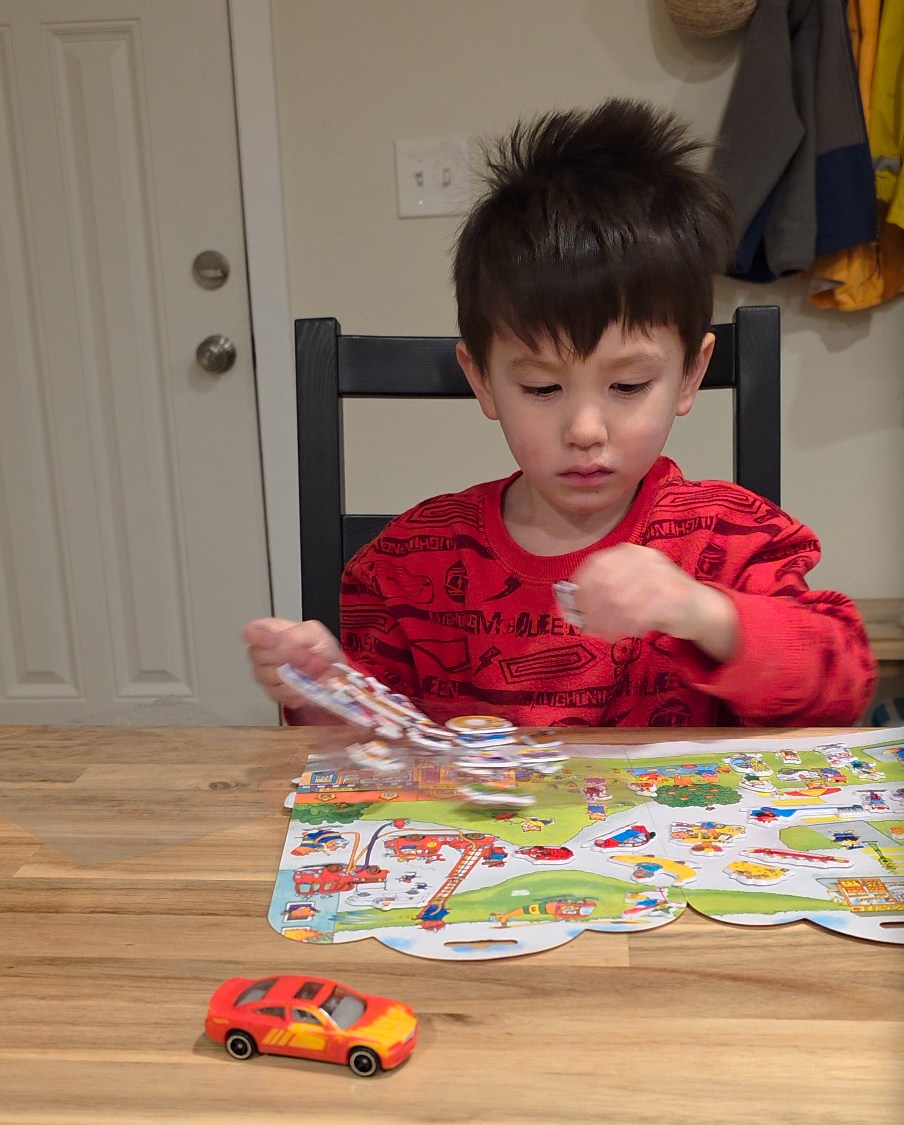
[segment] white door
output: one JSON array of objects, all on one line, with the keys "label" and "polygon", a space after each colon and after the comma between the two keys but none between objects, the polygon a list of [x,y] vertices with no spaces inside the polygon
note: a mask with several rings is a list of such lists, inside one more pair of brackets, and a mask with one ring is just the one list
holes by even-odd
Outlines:
[{"label": "white door", "polygon": [[[268,612],[270,603],[226,0],[0,0],[0,722],[273,722],[274,710],[251,681],[238,633],[246,618]],[[224,374],[209,374],[196,363],[196,348],[205,337],[223,334],[235,343],[236,364]],[[193,278],[192,261],[204,250],[218,250],[229,263],[228,281],[218,289],[205,289]]]}]

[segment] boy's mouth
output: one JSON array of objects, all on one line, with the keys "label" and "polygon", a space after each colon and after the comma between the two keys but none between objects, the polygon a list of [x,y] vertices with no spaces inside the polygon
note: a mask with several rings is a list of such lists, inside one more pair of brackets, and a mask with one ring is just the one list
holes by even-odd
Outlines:
[{"label": "boy's mouth", "polygon": [[574,467],[563,472],[562,476],[572,485],[588,487],[596,486],[602,483],[612,474],[612,470],[603,466],[583,466],[581,467]]}]

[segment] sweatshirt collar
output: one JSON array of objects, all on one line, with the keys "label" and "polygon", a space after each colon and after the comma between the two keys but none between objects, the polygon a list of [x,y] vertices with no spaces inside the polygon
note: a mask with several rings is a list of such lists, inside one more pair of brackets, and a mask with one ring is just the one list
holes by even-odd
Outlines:
[{"label": "sweatshirt collar", "polygon": [[620,523],[598,541],[577,551],[560,555],[540,556],[528,552],[513,540],[505,526],[503,518],[503,503],[505,492],[521,474],[520,469],[509,477],[490,483],[485,494],[483,509],[484,529],[488,545],[502,564],[514,574],[522,578],[547,583],[569,579],[581,562],[594,552],[627,542],[637,542],[648,524],[650,514],[659,494],[662,483],[678,468],[667,457],[659,457],[644,478],[630,507]]}]

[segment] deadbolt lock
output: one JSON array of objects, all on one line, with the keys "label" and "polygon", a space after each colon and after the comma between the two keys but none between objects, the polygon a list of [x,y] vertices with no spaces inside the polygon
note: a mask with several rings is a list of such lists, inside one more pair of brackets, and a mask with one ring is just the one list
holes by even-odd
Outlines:
[{"label": "deadbolt lock", "polygon": [[222,253],[212,250],[207,250],[198,254],[194,260],[192,267],[192,275],[199,286],[206,289],[217,289],[223,286],[229,277],[230,269],[228,261]]}]

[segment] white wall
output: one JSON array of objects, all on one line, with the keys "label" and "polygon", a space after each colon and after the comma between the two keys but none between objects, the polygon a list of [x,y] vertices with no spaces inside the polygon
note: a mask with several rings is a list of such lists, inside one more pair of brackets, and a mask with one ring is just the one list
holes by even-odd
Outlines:
[{"label": "white wall", "polygon": [[[591,107],[610,95],[643,96],[680,113],[705,137],[716,136],[743,32],[710,41],[687,37],[674,27],[659,0],[273,0],[281,142],[294,316],[336,316],[349,332],[452,334],[456,331],[449,252],[460,218],[397,219],[393,140],[428,137],[496,135],[520,117],[558,108]],[[824,556],[812,583],[866,598],[904,594],[904,510],[899,489],[904,479],[904,297],[876,310],[846,315],[817,310],[807,303],[804,283],[793,279],[763,287],[719,279],[715,319],[728,319],[737,304],[778,303],[783,312],[783,499],[785,508],[810,524],[823,540]],[[442,405],[411,415],[388,403],[385,412],[356,413],[346,448],[352,508],[394,510],[433,493],[505,474],[513,467],[499,435],[472,404]],[[687,420],[679,420],[668,448],[689,475],[729,475],[728,406],[709,391]],[[393,425],[388,452],[373,435]]]}]

